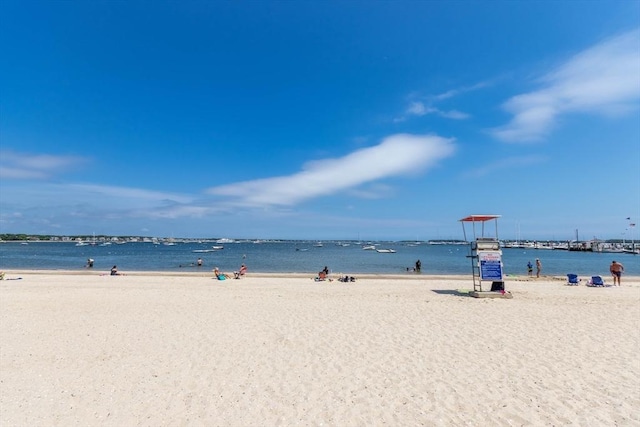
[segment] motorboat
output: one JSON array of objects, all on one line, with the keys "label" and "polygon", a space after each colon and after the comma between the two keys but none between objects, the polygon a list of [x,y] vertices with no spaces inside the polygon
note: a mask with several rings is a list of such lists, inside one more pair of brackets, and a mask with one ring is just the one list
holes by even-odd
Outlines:
[{"label": "motorboat", "polygon": [[215,243],[222,244],[233,243],[234,241],[233,239],[225,238],[221,238],[217,240],[216,239]]},{"label": "motorboat", "polygon": [[396,251],[392,249],[376,249],[376,252],[381,253],[396,253]]}]

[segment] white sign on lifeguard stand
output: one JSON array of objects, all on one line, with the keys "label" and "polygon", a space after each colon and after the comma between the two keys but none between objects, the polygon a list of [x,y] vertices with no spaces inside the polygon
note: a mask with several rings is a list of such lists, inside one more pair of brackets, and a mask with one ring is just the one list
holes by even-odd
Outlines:
[{"label": "white sign on lifeguard stand", "polygon": [[[497,215],[471,215],[460,220],[462,222],[465,241],[467,241],[467,236],[465,223],[472,223],[473,240],[470,243],[470,254],[467,256],[471,259],[474,290],[469,294],[475,297],[512,298],[511,293],[505,291],[504,287],[503,272],[502,253],[498,236],[497,219],[501,216]],[[489,235],[489,230],[485,230],[485,223],[488,221],[494,221],[495,229],[495,234],[492,236],[485,235],[485,231]],[[483,289],[483,282],[490,282],[491,286],[490,291]],[[478,235],[476,228],[476,223],[482,225]]]}]

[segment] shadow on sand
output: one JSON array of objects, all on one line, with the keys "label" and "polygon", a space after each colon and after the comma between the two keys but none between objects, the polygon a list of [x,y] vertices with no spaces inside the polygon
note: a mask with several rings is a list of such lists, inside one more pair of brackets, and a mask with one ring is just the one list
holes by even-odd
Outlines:
[{"label": "shadow on sand", "polygon": [[447,295],[458,296],[467,297],[471,296],[469,294],[470,290],[452,290],[448,289],[446,290],[433,290],[434,293],[442,295]]}]

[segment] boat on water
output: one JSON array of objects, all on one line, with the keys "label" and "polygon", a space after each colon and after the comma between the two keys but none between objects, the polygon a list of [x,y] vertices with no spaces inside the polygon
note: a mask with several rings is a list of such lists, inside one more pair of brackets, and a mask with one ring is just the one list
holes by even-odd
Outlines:
[{"label": "boat on water", "polygon": [[215,252],[215,249],[197,249],[199,250],[194,250],[191,252],[196,253],[206,253]]},{"label": "boat on water", "polygon": [[375,245],[367,245],[362,247],[363,250],[376,250],[376,249]]},{"label": "boat on water", "polygon": [[396,251],[392,249],[376,249],[376,252],[381,253],[396,253]]},{"label": "boat on water", "polygon": [[322,242],[318,242],[313,245],[315,247],[323,247],[323,246]]},{"label": "boat on water", "polygon": [[233,243],[234,241],[233,239],[225,238],[221,238],[217,240],[216,239],[215,243],[222,244]]},{"label": "boat on water", "polygon": [[215,250],[220,250],[224,249],[224,246],[212,246],[212,249]]}]

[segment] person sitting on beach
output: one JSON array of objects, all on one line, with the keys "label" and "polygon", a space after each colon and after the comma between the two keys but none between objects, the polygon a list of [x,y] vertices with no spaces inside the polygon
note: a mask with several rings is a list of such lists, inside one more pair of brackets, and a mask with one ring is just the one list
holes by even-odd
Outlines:
[{"label": "person sitting on beach", "polygon": [[318,281],[324,281],[327,279],[327,275],[324,270],[323,270],[319,272],[317,277],[313,280]]},{"label": "person sitting on beach", "polygon": [[246,264],[242,264],[239,270],[234,272],[234,277],[235,279],[239,279],[246,274],[247,270],[247,267],[244,265]]},{"label": "person sitting on beach", "polygon": [[230,277],[226,274],[220,272],[218,268],[219,267],[215,267],[213,271],[214,272],[214,276],[219,280],[225,280],[229,278]]},{"label": "person sitting on beach", "polygon": [[111,269],[110,274],[111,276],[120,275],[120,273],[119,273],[116,265],[114,265]]},{"label": "person sitting on beach", "polygon": [[322,271],[325,275],[326,276],[328,276],[329,272],[329,270],[327,266],[325,266]]}]

